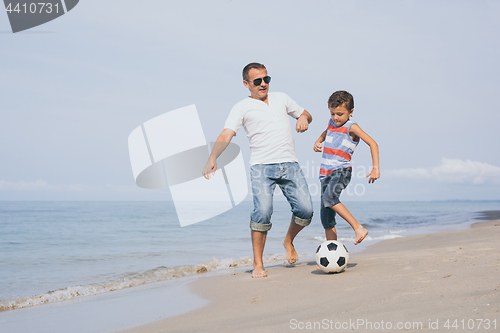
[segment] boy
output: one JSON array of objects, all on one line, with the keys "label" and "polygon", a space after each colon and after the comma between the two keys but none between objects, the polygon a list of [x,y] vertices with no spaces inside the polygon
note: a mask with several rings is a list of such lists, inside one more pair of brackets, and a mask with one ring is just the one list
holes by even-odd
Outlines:
[{"label": "boy", "polygon": [[361,139],[370,146],[373,165],[373,170],[365,177],[369,177],[369,183],[373,183],[380,176],[379,169],[379,155],[377,143],[369,136],[354,122],[350,120],[354,106],[353,96],[345,91],[337,91],[331,95],[328,101],[331,117],[328,127],[315,142],[313,151],[322,152],[322,143],[325,141],[319,178],[321,183],[321,210],[320,215],[327,240],[337,240],[335,217],[336,213],[349,223],[354,230],[356,235],[355,245],[359,244],[367,235],[368,231],[359,223],[339,200],[340,193],[350,182],[352,169],[350,161],[355,148]]}]

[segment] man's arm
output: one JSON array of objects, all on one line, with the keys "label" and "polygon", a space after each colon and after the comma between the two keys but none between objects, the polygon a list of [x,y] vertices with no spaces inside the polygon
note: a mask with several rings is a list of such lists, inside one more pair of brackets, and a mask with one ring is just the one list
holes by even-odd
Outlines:
[{"label": "man's arm", "polygon": [[215,143],[206,165],[203,170],[203,174],[206,179],[210,179],[211,175],[214,175],[217,168],[217,164],[216,161],[217,159],[227,147],[236,133],[232,130],[225,128],[221,133],[217,139]]},{"label": "man's arm", "polygon": [[312,117],[308,111],[304,110],[297,120],[296,127],[296,131],[301,133],[306,131],[308,128],[309,123],[313,122],[312,121]]},{"label": "man's arm", "polygon": [[365,177],[369,177],[369,183],[374,183],[374,181],[380,177],[379,162],[379,152],[377,143],[356,124],[353,124],[350,129],[350,133],[354,134],[368,144],[370,148],[372,159],[373,164],[373,168],[369,174]]}]

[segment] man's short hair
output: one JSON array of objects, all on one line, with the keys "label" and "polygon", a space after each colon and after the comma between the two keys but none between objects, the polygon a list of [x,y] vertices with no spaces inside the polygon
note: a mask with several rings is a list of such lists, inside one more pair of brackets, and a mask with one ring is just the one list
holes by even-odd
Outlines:
[{"label": "man's short hair", "polygon": [[330,97],[328,101],[328,107],[331,108],[335,108],[344,105],[346,109],[351,110],[354,108],[354,101],[353,97],[349,92],[345,91],[335,91]]},{"label": "man's short hair", "polygon": [[257,63],[250,63],[244,67],[242,75],[243,75],[243,80],[248,81],[248,74],[251,68],[252,69],[266,69],[266,68],[263,64]]}]

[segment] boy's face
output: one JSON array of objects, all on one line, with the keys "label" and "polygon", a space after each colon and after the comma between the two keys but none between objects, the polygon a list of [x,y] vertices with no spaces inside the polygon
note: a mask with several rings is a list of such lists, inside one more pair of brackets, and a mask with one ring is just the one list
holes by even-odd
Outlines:
[{"label": "boy's face", "polygon": [[353,109],[349,110],[344,106],[346,105],[342,105],[334,108],[330,108],[331,118],[334,123],[337,127],[339,127],[345,124],[349,119],[353,112]]}]

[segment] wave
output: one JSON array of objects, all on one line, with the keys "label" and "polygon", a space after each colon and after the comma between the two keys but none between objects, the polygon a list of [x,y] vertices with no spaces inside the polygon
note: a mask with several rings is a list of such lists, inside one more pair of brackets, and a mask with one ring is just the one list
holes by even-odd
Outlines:
[{"label": "wave", "polygon": [[[397,234],[390,234],[388,235],[376,236],[372,236],[368,235],[363,241],[373,241],[386,240],[405,237]],[[340,237],[339,236],[338,241],[343,242],[353,242],[355,241],[355,237]],[[323,236],[318,236],[313,238],[314,240],[322,242],[326,241],[326,238]]]},{"label": "wave", "polygon": [[[150,283],[158,282],[215,271],[240,267],[253,266],[253,259],[249,257],[243,257],[237,260],[231,258],[219,260],[215,258],[202,264],[183,266],[170,268],[162,266],[154,269],[139,273],[131,273],[123,275],[118,281],[112,281],[105,283],[99,283],[81,286],[79,285],[56,290],[33,296],[9,300],[0,300],[0,312],[62,301],[114,291],[125,289]],[[286,260],[286,255],[268,255],[263,258],[265,263],[269,263],[282,260]]]}]

